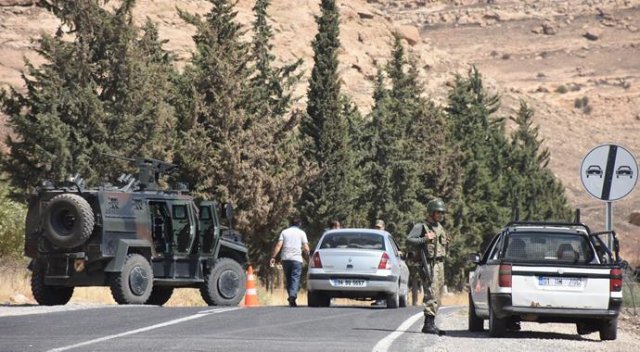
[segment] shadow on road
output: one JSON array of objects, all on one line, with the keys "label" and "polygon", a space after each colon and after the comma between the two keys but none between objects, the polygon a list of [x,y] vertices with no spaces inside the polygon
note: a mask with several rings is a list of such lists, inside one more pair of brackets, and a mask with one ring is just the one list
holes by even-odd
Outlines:
[{"label": "shadow on road", "polygon": [[[585,338],[580,335],[564,334],[560,333],[548,332],[526,331],[517,331],[507,332],[503,338],[510,339],[542,339],[584,341],[594,341],[596,340]],[[471,332],[467,330],[446,330],[446,336],[449,337],[476,338],[490,338],[488,331],[480,332]]]}]

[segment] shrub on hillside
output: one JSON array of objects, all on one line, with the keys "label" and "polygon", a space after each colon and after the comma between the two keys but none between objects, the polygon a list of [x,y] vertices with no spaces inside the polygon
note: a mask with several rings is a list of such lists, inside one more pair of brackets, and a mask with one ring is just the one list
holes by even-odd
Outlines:
[{"label": "shrub on hillside", "polygon": [[23,252],[24,238],[24,229],[26,213],[26,206],[9,199],[10,189],[3,181],[0,185],[0,257],[21,257]]}]

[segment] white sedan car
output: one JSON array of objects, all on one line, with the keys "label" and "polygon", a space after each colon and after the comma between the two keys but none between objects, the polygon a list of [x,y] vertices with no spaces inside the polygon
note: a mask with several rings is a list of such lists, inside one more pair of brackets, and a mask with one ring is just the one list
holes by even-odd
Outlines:
[{"label": "white sedan car", "polygon": [[333,297],[369,300],[386,300],[388,308],[405,307],[407,302],[409,270],[403,259],[397,244],[390,233],[382,230],[368,229],[337,229],[325,232],[321,238],[311,258],[307,277],[308,303],[309,307],[328,307]]}]

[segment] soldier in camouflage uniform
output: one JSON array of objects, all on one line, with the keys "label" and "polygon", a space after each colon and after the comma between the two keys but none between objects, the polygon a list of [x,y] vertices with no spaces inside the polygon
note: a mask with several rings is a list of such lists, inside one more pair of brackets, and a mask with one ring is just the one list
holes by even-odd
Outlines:
[{"label": "soldier in camouflage uniform", "polygon": [[[427,203],[427,217],[425,223],[416,223],[407,237],[407,243],[425,252],[431,275],[431,277],[422,277],[423,288],[424,296],[423,301],[425,321],[422,329],[422,333],[444,335],[444,331],[438,329],[435,324],[435,318],[440,302],[440,298],[444,283],[444,259],[446,255],[448,242],[447,234],[441,224],[446,210],[444,202],[441,199],[437,198]],[[425,269],[424,272],[430,272]]]}]

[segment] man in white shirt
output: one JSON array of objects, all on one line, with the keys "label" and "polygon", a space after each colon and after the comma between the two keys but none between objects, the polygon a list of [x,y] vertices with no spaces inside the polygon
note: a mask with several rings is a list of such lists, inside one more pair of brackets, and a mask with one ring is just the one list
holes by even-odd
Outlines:
[{"label": "man in white shirt", "polygon": [[310,251],[306,234],[300,227],[302,222],[298,217],[292,220],[290,227],[282,231],[272,253],[270,263],[273,267],[275,263],[275,258],[282,248],[281,260],[285,275],[289,306],[296,307],[297,293],[299,289],[303,261],[302,254],[302,249],[307,256],[309,256]]}]

